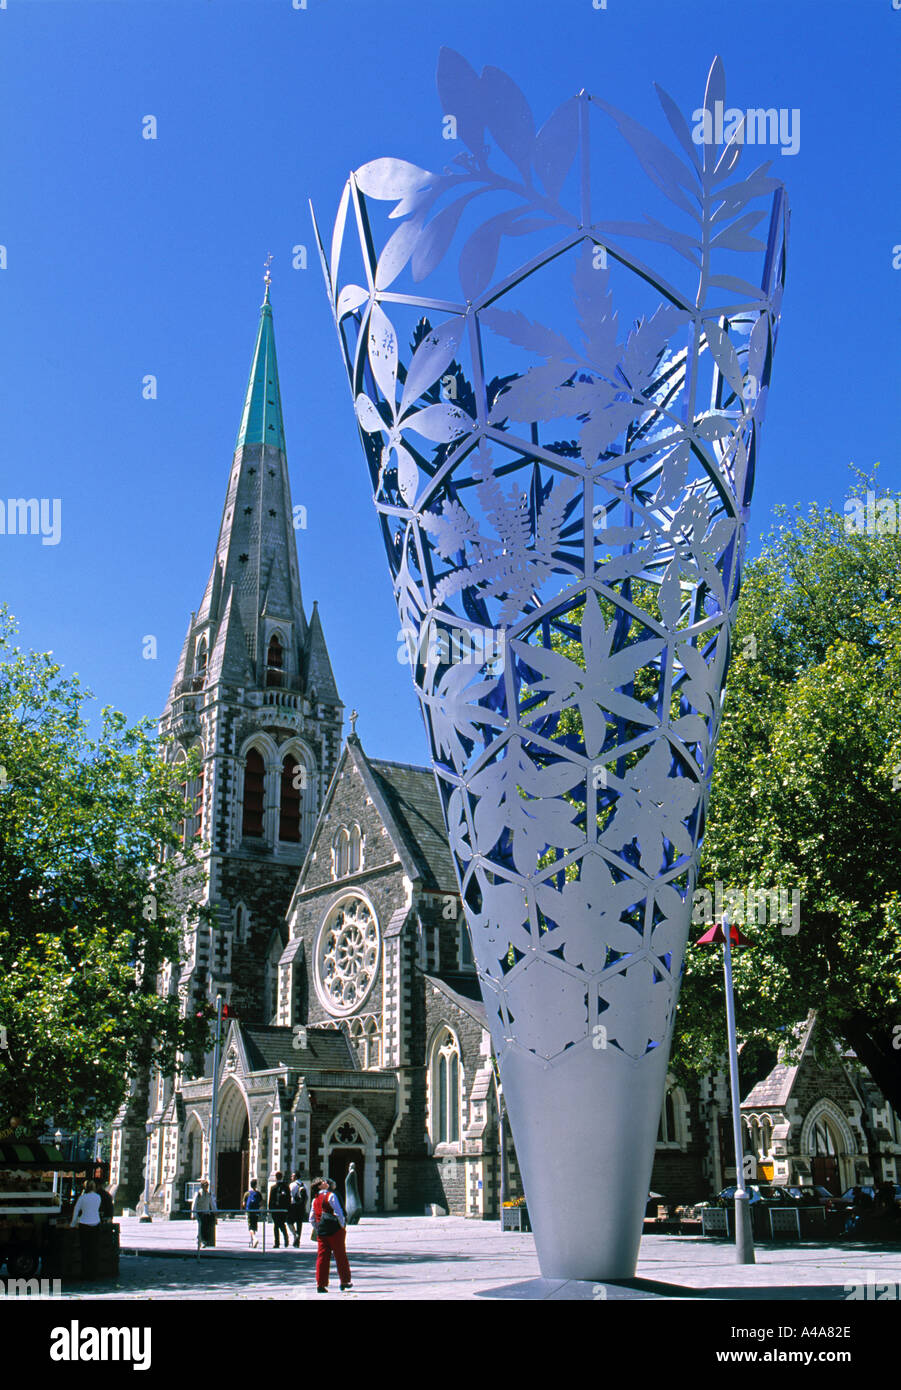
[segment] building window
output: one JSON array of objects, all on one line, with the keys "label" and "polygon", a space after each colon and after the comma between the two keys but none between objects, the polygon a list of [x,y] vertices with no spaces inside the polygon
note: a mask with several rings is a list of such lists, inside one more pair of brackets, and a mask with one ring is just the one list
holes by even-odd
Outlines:
[{"label": "building window", "polygon": [[836,1153],[836,1148],[831,1128],[824,1117],[815,1123],[811,1136],[809,1147],[810,1153],[819,1156],[835,1157]]},{"label": "building window", "polygon": [[263,822],[265,775],[265,767],[262,756],[257,749],[252,748],[248,751],[245,763],[242,833],[244,837],[259,838],[263,836]]},{"label": "building window", "polygon": [[433,1044],[431,1071],[431,1130],[433,1143],[458,1143],[460,1136],[461,1091],[459,1043],[449,1029],[444,1029]]},{"label": "building window", "polygon": [[282,943],[276,934],[273,938],[268,953],[264,986],[264,1016],[270,1024],[274,1022],[277,1014],[278,1003],[279,963],[283,950]]},{"label": "building window", "polygon": [[301,797],[299,785],[302,781],[303,768],[296,761],[294,756],[289,754],[282,763],[279,833],[279,840],[296,843],[300,842]]},{"label": "building window", "polygon": [[369,904],[358,896],[347,896],[339,900],[328,913],[319,932],[315,956],[315,986],[319,999],[332,1016],[349,1016],[357,1011],[369,995],[377,979],[380,956],[380,935],[377,921]]},{"label": "building window", "polygon": [[362,842],[360,827],[356,825],[350,830],[348,854],[348,873],[354,873],[359,871],[361,866]]},{"label": "building window", "polygon": [[658,1129],[657,1143],[669,1144],[677,1142],[675,1109],[673,1093],[667,1091],[662,1109]]},{"label": "building window", "polygon": [[194,796],[194,838],[201,837],[203,829],[203,808],[204,786],[204,771],[201,766],[195,785]]},{"label": "building window", "polygon": [[350,849],[350,838],[346,827],[340,827],[335,834],[332,847],[333,861],[333,875],[336,879],[346,876],[348,872]]},{"label": "building window", "polygon": [[471,941],[467,925],[465,920],[461,923],[460,932],[460,961],[462,969],[469,969],[473,968],[474,964]]},{"label": "building window", "polygon": [[208,651],[206,636],[202,636],[197,645],[195,655],[195,665],[192,683],[192,690],[197,691],[202,689],[205,683],[207,671]]},{"label": "building window", "polygon": [[[179,833],[179,837],[183,845],[186,841],[187,833],[187,812],[185,811],[180,822]],[[183,802],[187,803],[188,797],[188,782],[186,780],[179,782],[179,788]],[[178,762],[183,763],[185,758],[181,757]]]},{"label": "building window", "polygon": [[358,1056],[361,1068],[365,1070],[378,1069],[381,1064],[381,1042],[378,1024],[374,1016],[371,1015],[365,1018],[356,1017],[351,1020],[349,1026],[350,1037]]},{"label": "building window", "polygon": [[277,636],[273,636],[268,645],[267,656],[266,685],[270,687],[280,687],[283,683],[284,661],[284,649]]}]

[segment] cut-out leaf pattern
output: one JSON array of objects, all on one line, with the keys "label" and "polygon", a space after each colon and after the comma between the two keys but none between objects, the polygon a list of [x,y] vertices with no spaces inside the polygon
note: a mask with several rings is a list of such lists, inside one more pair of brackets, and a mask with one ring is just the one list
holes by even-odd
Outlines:
[{"label": "cut-out leaf pattern", "polygon": [[[328,253],[319,239],[404,630],[416,651],[413,666],[497,1052],[516,1046],[548,1066],[591,1042],[594,1019],[606,1030],[598,1066],[641,1062],[668,1040],[681,970],[723,694],[723,675],[736,608],[751,478],[770,381],[784,276],[787,202],[769,161],[748,170],[740,125],[722,142],[697,144],[694,124],[658,86],[662,118],[656,132],[583,90],[537,122],[517,83],[494,66],[478,72],[458,52],[441,50],[437,84],[450,145],[438,151],[439,174],[403,159],[374,159],[357,170],[344,190]],[[640,164],[655,206],[641,219],[596,221],[616,193],[591,176],[592,154],[622,139]],[[572,287],[571,301],[552,318],[564,277],[529,303],[530,285],[557,261]],[[455,657],[423,653],[429,626],[470,638]],[[727,94],[720,59],[710,69],[701,108],[712,113]],[[401,346],[413,312],[428,316],[405,355]]]}]

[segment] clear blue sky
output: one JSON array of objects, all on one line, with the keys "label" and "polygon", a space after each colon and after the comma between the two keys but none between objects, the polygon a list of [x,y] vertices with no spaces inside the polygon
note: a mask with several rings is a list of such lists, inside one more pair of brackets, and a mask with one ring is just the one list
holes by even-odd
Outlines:
[{"label": "clear blue sky", "polygon": [[[730,101],[801,110],[801,150],[775,159],[794,207],[788,289],[763,442],[751,538],[753,551],[776,503],[844,500],[850,460],[897,482],[899,272],[892,269],[892,246],[901,242],[898,87],[901,16],[889,0],[615,0],[597,11],[590,0],[308,0],[305,11],[276,0],[9,0],[0,13],[0,235],[9,263],[0,274],[3,425],[0,495],[62,498],[62,540],[54,547],[31,537],[0,537],[0,591],[20,620],[22,645],[52,651],[106,702],[135,718],[163,707],[191,608],[197,608],[210,567],[256,329],[264,257],[273,252],[273,301],[293,499],[308,509],[308,529],[298,533],[304,601],[318,599],[341,696],[362,712],[358,731],[372,754],[425,762],[427,746],[406,669],[396,661],[397,621],[342,365],[312,242],[307,199],[330,220],[347,170],[387,153],[430,167],[447,159],[433,74],[442,43],[510,72],[527,94],[539,119],[584,86],[663,134],[654,79],[688,112],[700,105],[711,56],[724,56]],[[307,271],[291,269],[291,248],[301,242],[311,251]],[[142,399],[142,377],[158,377],[158,400]],[[141,139],[143,116],[159,121],[156,141]],[[146,634],[158,638],[158,660],[141,658]]]}]

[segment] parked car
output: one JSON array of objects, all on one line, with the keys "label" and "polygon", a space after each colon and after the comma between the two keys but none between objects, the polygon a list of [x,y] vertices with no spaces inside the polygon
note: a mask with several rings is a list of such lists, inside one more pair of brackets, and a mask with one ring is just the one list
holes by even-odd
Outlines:
[{"label": "parked car", "polygon": [[[828,1202],[837,1200],[823,1187],[749,1183],[746,1188],[749,1193],[749,1204],[753,1205],[759,1202],[769,1205],[784,1206],[796,1204],[804,1206],[823,1206],[828,1208]],[[719,1206],[734,1204],[735,1184],[725,1187],[714,1199]]]},{"label": "parked car", "polygon": [[832,1194],[825,1187],[818,1185],[796,1186],[786,1186],[784,1191],[803,1206],[821,1206],[830,1209],[830,1203],[835,1200]]},{"label": "parked car", "polygon": [[[774,1199],[771,1194],[777,1190],[770,1185],[763,1185],[755,1183],[748,1183],[745,1188],[749,1197],[749,1205],[754,1205],[761,1202],[772,1203]],[[730,1206],[734,1204],[736,1185],[732,1184],[722,1189],[716,1196],[714,1200],[716,1205],[723,1206]]]},{"label": "parked car", "polygon": [[[855,1199],[856,1187],[850,1187],[843,1193],[837,1197],[830,1194],[830,1199],[827,1205],[827,1210],[843,1211],[852,1207]],[[873,1202],[873,1211],[878,1210],[878,1195],[879,1189],[869,1185],[861,1185],[859,1191]],[[892,1185],[894,1190],[894,1199],[896,1206],[901,1205],[901,1184],[896,1183]]]}]

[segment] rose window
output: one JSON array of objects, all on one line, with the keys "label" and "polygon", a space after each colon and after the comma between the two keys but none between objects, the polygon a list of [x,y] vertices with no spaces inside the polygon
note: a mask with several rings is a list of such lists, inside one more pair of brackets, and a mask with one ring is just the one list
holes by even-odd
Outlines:
[{"label": "rose window", "polygon": [[360,898],[349,898],[336,905],[329,914],[320,933],[316,964],[319,993],[326,1008],[334,1014],[347,1014],[356,1010],[368,996],[372,988],[379,962],[380,939],[377,922],[369,906]]}]

